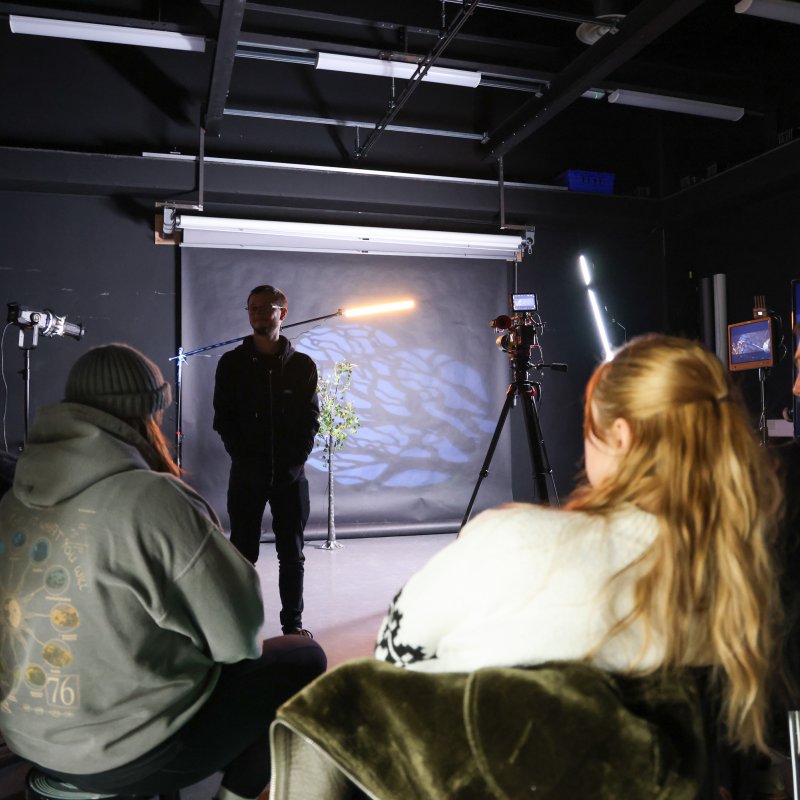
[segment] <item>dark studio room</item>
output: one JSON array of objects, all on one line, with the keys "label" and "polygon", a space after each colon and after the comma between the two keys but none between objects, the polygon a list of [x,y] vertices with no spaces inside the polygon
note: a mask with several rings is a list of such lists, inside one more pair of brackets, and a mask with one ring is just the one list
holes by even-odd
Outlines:
[{"label": "dark studio room", "polygon": [[0,4],[0,297],[6,315],[0,340],[0,800],[84,800],[150,797],[189,800],[431,800],[675,798],[682,800],[800,800],[800,394],[800,0],[352,0],[33,0]]}]

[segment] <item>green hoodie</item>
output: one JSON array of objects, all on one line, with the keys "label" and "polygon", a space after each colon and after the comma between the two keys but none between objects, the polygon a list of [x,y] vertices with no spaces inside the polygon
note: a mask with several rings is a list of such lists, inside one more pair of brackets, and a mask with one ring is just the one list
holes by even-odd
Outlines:
[{"label": "green hoodie", "polygon": [[156,457],[148,443],[120,419],[84,405],[62,403],[39,412],[16,471],[14,487],[0,502],[0,731],[13,751],[45,767],[72,774],[90,774],[120,767],[152,749],[180,729],[202,706],[218,681],[221,665],[259,656],[263,610],[257,572],[222,535],[213,510],[182,481],[151,469]]}]

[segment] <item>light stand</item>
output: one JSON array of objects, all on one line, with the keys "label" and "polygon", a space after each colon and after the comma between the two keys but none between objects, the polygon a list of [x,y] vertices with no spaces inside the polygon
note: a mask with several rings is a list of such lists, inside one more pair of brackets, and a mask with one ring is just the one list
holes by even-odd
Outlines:
[{"label": "light stand", "polygon": [[527,439],[533,471],[534,502],[558,506],[559,502],[552,470],[548,457],[538,415],[537,404],[541,396],[541,384],[530,377],[530,369],[540,371],[547,368],[558,371],[567,371],[567,365],[562,363],[544,364],[531,362],[531,349],[539,349],[538,336],[539,330],[538,325],[525,325],[518,326],[511,337],[514,344],[509,345],[507,350],[511,363],[513,379],[507,390],[505,401],[474,489],[461,524],[462,529],[468,522],[483,479],[488,476],[490,464],[509,411],[516,403],[518,397],[522,400]]},{"label": "light stand", "polygon": [[759,423],[760,443],[762,447],[767,447],[767,441],[768,429],[766,415],[765,387],[766,379],[769,371],[768,368],[760,367],[758,370],[758,377],[760,388],[760,410]]},{"label": "light stand", "polygon": [[20,327],[19,334],[18,346],[23,352],[23,367],[20,373],[24,383],[23,403],[24,425],[24,437],[23,442],[26,443],[28,438],[30,407],[30,351],[38,346],[38,326],[32,325]]},{"label": "light stand", "polygon": [[[176,430],[175,439],[176,461],[178,468],[182,467],[182,445],[183,441],[182,424],[182,371],[188,357],[221,347],[241,342],[250,334],[186,351],[179,347],[177,355],[168,360],[176,362],[176,390],[175,394],[176,414]],[[339,309],[334,312],[320,316],[280,326],[284,329],[324,320],[343,315],[345,309]]]}]

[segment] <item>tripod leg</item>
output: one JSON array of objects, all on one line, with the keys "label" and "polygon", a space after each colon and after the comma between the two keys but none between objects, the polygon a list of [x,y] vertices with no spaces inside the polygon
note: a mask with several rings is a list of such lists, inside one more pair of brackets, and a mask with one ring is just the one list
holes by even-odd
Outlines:
[{"label": "tripod leg", "polygon": [[558,506],[559,501],[552,471],[549,462],[536,406],[532,394],[525,392],[521,393],[526,430],[533,470],[534,497],[536,502]]},{"label": "tripod leg", "polygon": [[502,409],[485,458],[480,471],[479,477],[474,489],[461,524],[461,529],[468,522],[480,487],[483,480],[489,473],[489,467],[506,419],[509,411],[514,403],[514,398],[516,394],[516,388],[514,384],[511,384],[508,389],[505,401]]}]

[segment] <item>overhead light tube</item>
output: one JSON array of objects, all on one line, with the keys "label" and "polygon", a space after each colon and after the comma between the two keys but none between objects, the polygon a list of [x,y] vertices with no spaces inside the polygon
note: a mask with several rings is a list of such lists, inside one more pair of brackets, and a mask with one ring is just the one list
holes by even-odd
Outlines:
[{"label": "overhead light tube", "polygon": [[763,18],[796,24],[800,24],[800,4],[786,0],[740,0],[735,6],[735,13],[746,14]]},{"label": "overhead light tube", "polygon": [[415,301],[411,299],[384,303],[367,306],[356,307],[343,310],[342,315],[345,317],[358,317],[371,315],[412,309],[415,305]]},{"label": "overhead light tube", "polygon": [[631,106],[714,118],[731,121],[739,121],[744,114],[744,108],[725,105],[689,99],[622,89],[616,89],[608,95],[608,102]]},{"label": "overhead light tube", "polygon": [[[324,70],[407,79],[411,78],[417,70],[419,64],[406,62],[352,56],[319,52],[316,68]],[[477,87],[481,80],[481,72],[460,70],[431,66],[423,78],[423,82],[431,82],[473,88]]]},{"label": "overhead light tube", "polygon": [[582,253],[579,257],[579,266],[582,277],[587,288],[587,292],[598,335],[603,349],[605,361],[610,361],[613,357],[613,350],[606,330],[605,325],[596,293],[592,287],[592,279],[587,259]]},{"label": "overhead light tube", "polygon": [[189,35],[177,32],[154,29],[111,25],[17,15],[11,14],[9,18],[10,29],[14,33],[80,40],[198,52],[205,52],[205,37],[197,35]]}]

